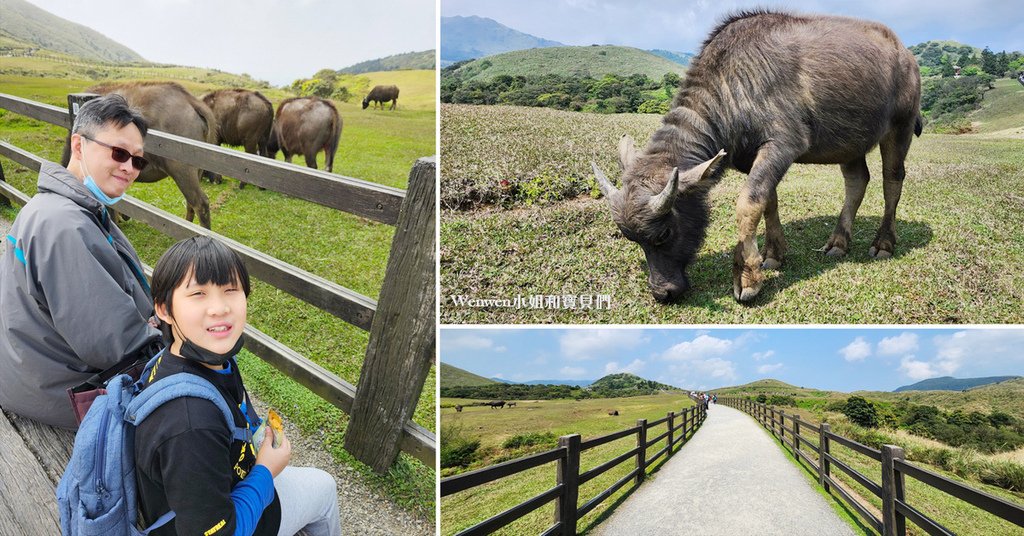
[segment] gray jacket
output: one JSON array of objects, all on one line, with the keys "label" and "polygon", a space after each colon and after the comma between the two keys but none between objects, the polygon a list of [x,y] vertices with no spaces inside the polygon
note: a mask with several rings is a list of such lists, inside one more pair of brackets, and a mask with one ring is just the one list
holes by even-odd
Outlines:
[{"label": "gray jacket", "polygon": [[66,168],[46,161],[40,169],[37,194],[21,209],[6,238],[7,251],[0,260],[0,408],[63,428],[77,428],[66,389],[80,384],[95,374],[147,349],[161,337],[159,331],[147,323],[154,310],[137,254],[103,207]]}]

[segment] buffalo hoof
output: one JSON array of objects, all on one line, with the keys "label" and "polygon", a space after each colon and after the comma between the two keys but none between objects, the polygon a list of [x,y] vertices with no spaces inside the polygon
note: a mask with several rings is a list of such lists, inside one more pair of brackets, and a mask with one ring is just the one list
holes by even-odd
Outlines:
[{"label": "buffalo hoof", "polygon": [[826,255],[833,258],[840,258],[846,255],[846,251],[838,247],[833,247],[827,251]]},{"label": "buffalo hoof", "polygon": [[746,303],[751,301],[759,294],[760,288],[743,288],[739,295],[735,298],[741,302]]},{"label": "buffalo hoof", "polygon": [[885,250],[881,250],[873,246],[869,250],[869,255],[873,258],[880,260],[888,259],[892,257],[892,252]]},{"label": "buffalo hoof", "polygon": [[769,257],[768,257],[762,262],[761,266],[763,269],[776,270],[780,268],[782,264],[781,260],[779,260]]}]

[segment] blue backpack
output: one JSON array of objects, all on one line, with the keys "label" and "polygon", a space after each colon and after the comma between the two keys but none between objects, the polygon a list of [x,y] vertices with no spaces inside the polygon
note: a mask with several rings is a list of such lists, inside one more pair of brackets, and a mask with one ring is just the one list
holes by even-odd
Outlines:
[{"label": "blue backpack", "polygon": [[[233,440],[251,441],[252,435],[248,428],[236,426],[230,408],[218,390],[205,379],[190,373],[176,373],[148,385],[126,373],[116,376],[107,384],[107,393],[96,398],[82,422],[75,439],[71,458],[60,481],[56,492],[63,536],[142,536],[170,521],[175,515],[173,511],[167,512],[148,528],[142,531],[136,527],[138,514],[134,451],[134,429],[162,404],[180,397],[202,398],[214,402],[222,412],[229,429],[233,430]],[[162,352],[150,359],[140,377],[146,378]]]}]

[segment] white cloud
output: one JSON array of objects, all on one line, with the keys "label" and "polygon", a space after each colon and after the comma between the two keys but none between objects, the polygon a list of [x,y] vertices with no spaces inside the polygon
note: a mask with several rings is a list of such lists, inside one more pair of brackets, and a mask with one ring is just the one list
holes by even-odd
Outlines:
[{"label": "white cloud", "polygon": [[605,365],[605,375],[619,373],[627,373],[638,374],[645,367],[645,361],[636,358],[634,361],[623,367],[619,367],[618,362],[610,362]]},{"label": "white cloud", "polygon": [[507,351],[507,347],[505,346],[498,346],[494,348],[495,353],[496,352],[503,352]]},{"label": "white cloud", "polygon": [[586,373],[585,369],[581,367],[577,367],[565,366],[560,369],[560,374],[566,379],[582,379]]},{"label": "white cloud", "polygon": [[561,352],[564,357],[571,360],[585,360],[601,355],[613,354],[623,350],[633,348],[647,340],[634,330],[592,329],[586,330],[569,330],[560,339]]},{"label": "white cloud", "polygon": [[775,355],[775,351],[773,350],[762,352],[756,352],[752,354],[752,358],[756,361],[760,361],[765,360]]},{"label": "white cloud", "polygon": [[930,363],[923,361],[917,360],[911,355],[903,358],[901,362],[900,371],[909,378],[918,381],[935,377],[940,375]]},{"label": "white cloud", "polygon": [[768,364],[759,366],[757,370],[759,374],[765,375],[780,369],[783,367],[783,363],[777,363],[775,364]]},{"label": "white cloud", "polygon": [[459,349],[483,350],[492,348],[494,344],[492,340],[486,337],[472,334],[460,334],[450,338],[443,343],[448,350]]},{"label": "white cloud", "polygon": [[726,355],[733,349],[735,345],[733,341],[725,339],[721,339],[705,334],[701,334],[691,341],[685,341],[675,345],[663,352],[662,359],[673,361],[688,361]]},{"label": "white cloud", "polygon": [[857,337],[855,340],[839,351],[843,356],[845,360],[851,362],[862,361],[871,355],[871,347],[870,343],[866,342],[863,337]]},{"label": "white cloud", "polygon": [[882,355],[903,355],[915,352],[919,349],[918,338],[916,334],[907,332],[895,337],[888,337],[881,340],[878,344],[878,352]]}]

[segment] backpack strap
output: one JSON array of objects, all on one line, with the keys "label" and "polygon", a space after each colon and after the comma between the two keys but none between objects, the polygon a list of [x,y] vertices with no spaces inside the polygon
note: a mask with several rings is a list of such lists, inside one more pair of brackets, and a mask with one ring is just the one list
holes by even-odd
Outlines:
[{"label": "backpack strap", "polygon": [[159,407],[170,400],[182,397],[189,397],[205,399],[214,403],[221,412],[228,427],[232,432],[232,439],[247,442],[252,441],[252,433],[248,427],[240,427],[236,425],[231,410],[221,393],[208,381],[194,374],[188,373],[176,373],[161,379],[149,385],[138,394],[128,405],[125,412],[125,420],[132,425],[137,426]]}]

